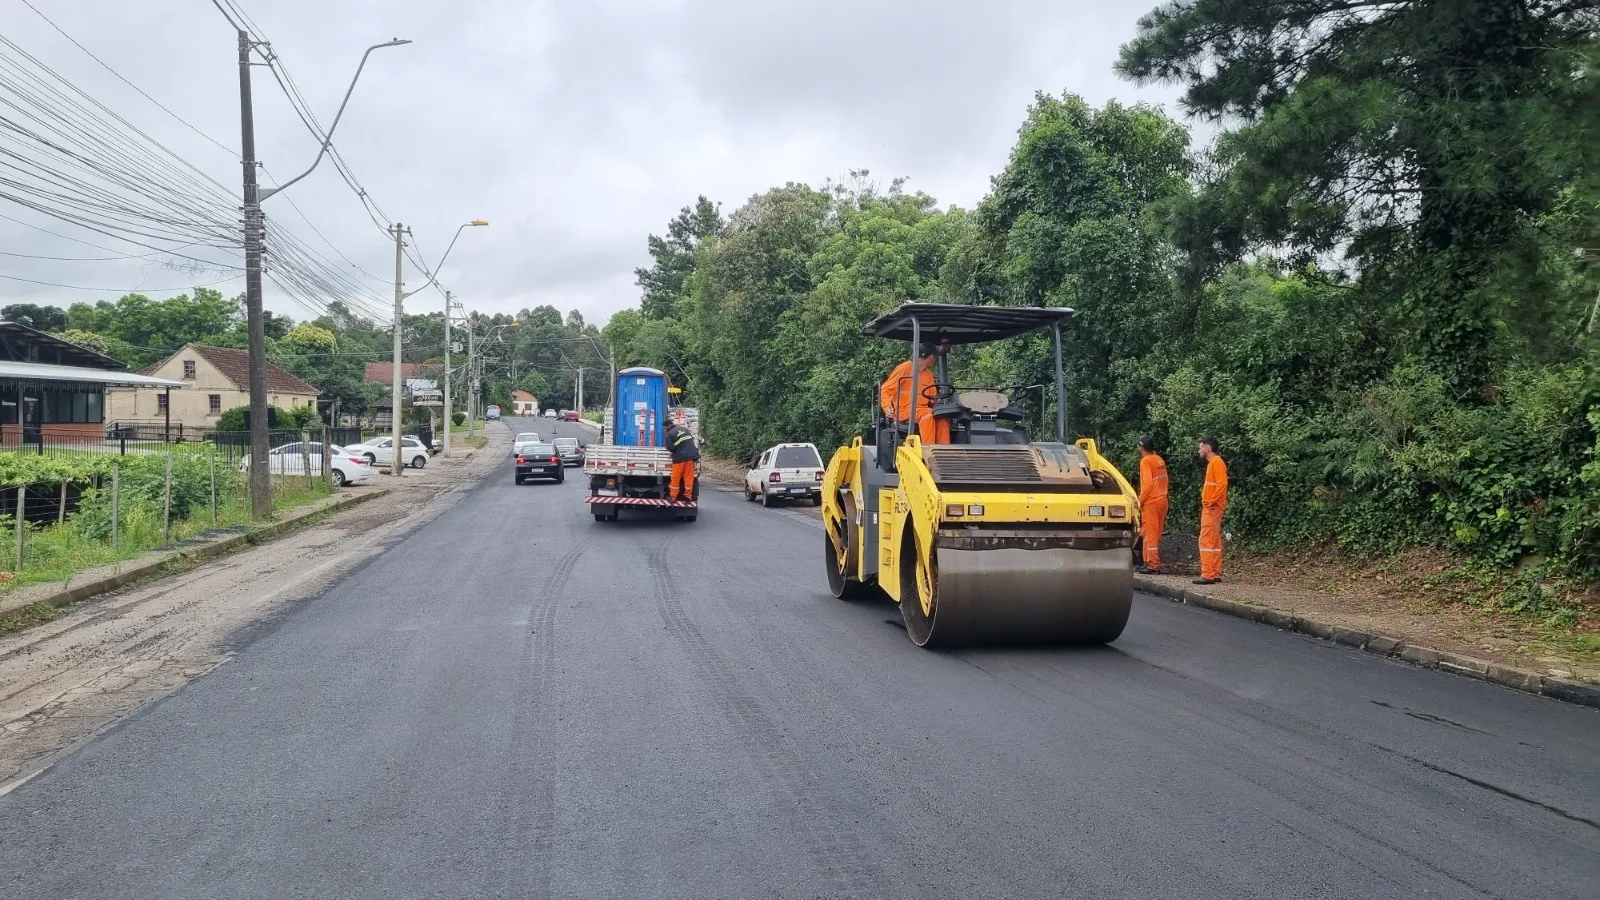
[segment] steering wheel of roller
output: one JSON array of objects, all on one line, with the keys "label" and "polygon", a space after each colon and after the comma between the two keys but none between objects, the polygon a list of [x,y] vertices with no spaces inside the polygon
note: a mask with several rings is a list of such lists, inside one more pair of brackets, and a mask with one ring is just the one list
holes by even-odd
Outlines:
[{"label": "steering wheel of roller", "polygon": [[935,383],[919,389],[923,398],[935,403],[947,401],[955,396],[956,390],[953,385]]}]

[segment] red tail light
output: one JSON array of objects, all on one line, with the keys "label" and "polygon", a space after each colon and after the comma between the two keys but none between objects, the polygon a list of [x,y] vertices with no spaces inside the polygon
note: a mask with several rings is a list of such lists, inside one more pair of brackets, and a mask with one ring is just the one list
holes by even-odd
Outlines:
[{"label": "red tail light", "polygon": [[350,457],[350,462],[359,465],[365,465],[365,459],[360,457]]},{"label": "red tail light", "polygon": [[559,463],[560,461],[558,456],[552,456],[549,461],[552,463]]},{"label": "red tail light", "polygon": [[815,473],[815,481],[820,482],[824,481],[824,472],[820,470]]},{"label": "red tail light", "polygon": [[781,482],[781,475],[777,471],[770,473],[768,479],[769,483],[777,483]]},{"label": "red tail light", "polygon": [[525,460],[523,456],[519,455],[516,459],[516,464],[521,465],[525,463]]}]

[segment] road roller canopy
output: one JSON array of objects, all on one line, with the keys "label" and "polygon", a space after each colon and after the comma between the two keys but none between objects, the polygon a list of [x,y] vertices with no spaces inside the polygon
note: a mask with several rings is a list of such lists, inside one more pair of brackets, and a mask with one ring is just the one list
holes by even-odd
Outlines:
[{"label": "road roller canopy", "polygon": [[922,341],[931,342],[947,339],[953,344],[966,344],[996,341],[1047,328],[1073,315],[1074,310],[1066,308],[1007,307],[928,303],[907,303],[869,323],[863,329],[864,335],[907,341],[914,340],[914,319]]}]

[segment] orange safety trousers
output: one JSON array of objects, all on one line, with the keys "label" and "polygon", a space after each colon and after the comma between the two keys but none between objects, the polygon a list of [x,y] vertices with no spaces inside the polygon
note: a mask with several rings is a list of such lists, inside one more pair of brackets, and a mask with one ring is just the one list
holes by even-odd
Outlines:
[{"label": "orange safety trousers", "polygon": [[1159,547],[1168,511],[1168,499],[1164,498],[1148,501],[1140,507],[1141,530],[1143,546],[1143,562],[1146,568],[1159,571],[1161,564]]},{"label": "orange safety trousers", "polygon": [[696,464],[694,460],[682,462],[673,462],[669,486],[669,499],[693,499],[696,477]]},{"label": "orange safety trousers", "polygon": [[917,429],[920,440],[924,444],[950,444],[950,423],[948,418],[937,418],[932,414],[931,407],[919,405],[917,412]]},{"label": "orange safety trousers", "polygon": [[1220,579],[1222,575],[1222,522],[1224,507],[1220,505],[1202,507],[1199,540],[1200,577],[1208,579]]}]

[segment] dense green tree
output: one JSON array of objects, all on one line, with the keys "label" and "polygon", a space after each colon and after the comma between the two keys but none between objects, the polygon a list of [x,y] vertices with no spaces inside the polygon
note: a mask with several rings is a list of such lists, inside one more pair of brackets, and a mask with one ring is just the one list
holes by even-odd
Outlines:
[{"label": "dense green tree", "polygon": [[181,295],[157,301],[140,294],[128,294],[116,301],[100,301],[94,304],[75,303],[67,310],[68,326],[73,329],[101,334],[127,348],[125,360],[137,367],[162,359],[190,341],[236,347],[237,341],[230,338],[241,318],[238,308],[219,292],[208,288],[197,288],[193,296]]},{"label": "dense green tree", "polygon": [[652,267],[635,269],[636,281],[642,291],[641,310],[646,317],[659,319],[671,316],[675,302],[682,296],[687,279],[694,271],[695,252],[702,243],[719,235],[725,226],[719,206],[701,195],[692,207],[686,206],[668,224],[666,237],[651,234],[648,238],[648,250],[653,259]]},{"label": "dense green tree", "polygon": [[[1118,69],[1135,80],[1185,84],[1184,105],[1196,115],[1234,125],[1218,139],[1204,189],[1183,212],[1178,238],[1206,271],[1258,249],[1283,247],[1308,258],[1344,256],[1364,275],[1363,286],[1387,298],[1410,346],[1459,394],[1475,393],[1491,381],[1497,337],[1509,306],[1543,306],[1559,299],[1539,273],[1550,257],[1538,223],[1574,182],[1586,149],[1593,146],[1594,71],[1582,62],[1593,57],[1600,12],[1592,3],[1539,0],[1400,0],[1354,4],[1345,0],[1186,0],[1166,4],[1142,18],[1138,36],[1123,49]],[[1520,318],[1548,329],[1548,308]]]},{"label": "dense green tree", "polygon": [[0,319],[16,322],[42,331],[53,332],[67,328],[67,313],[57,307],[26,303],[17,303],[0,308]]}]

